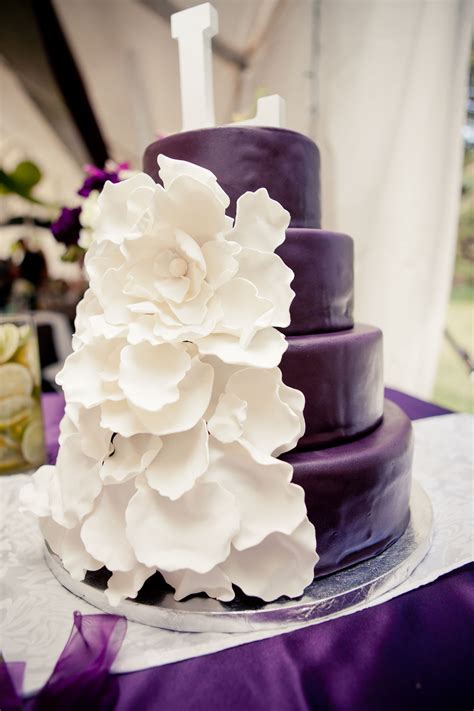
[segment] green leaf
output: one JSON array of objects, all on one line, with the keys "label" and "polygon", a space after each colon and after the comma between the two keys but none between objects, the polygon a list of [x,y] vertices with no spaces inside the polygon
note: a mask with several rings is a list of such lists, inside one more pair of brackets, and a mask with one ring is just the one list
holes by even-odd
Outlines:
[{"label": "green leaf", "polygon": [[29,193],[34,186],[41,180],[42,174],[37,165],[30,161],[21,161],[16,167],[12,173],[10,173],[10,177],[14,182],[17,185],[23,190]]}]

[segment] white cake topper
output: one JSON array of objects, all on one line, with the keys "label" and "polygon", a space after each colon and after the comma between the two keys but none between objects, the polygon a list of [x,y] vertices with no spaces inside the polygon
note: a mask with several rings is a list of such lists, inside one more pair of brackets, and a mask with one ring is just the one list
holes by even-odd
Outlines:
[{"label": "white cake topper", "polygon": [[[218,32],[218,16],[214,7],[209,3],[204,3],[176,13],[171,16],[171,36],[178,41],[182,111],[182,129],[189,130],[215,126],[211,38]],[[257,105],[256,117],[230,125],[254,125],[280,127],[285,126],[285,100],[277,94],[259,98]]]}]

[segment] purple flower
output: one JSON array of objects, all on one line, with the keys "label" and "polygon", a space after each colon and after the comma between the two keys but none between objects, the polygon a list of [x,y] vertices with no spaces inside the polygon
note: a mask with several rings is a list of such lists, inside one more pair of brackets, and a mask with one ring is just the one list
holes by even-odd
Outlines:
[{"label": "purple flower", "polygon": [[81,211],[81,207],[77,207],[75,208],[62,208],[59,218],[53,223],[51,225],[51,230],[56,240],[68,246],[76,245],[79,239],[80,231],[82,228],[79,218]]},{"label": "purple flower", "polygon": [[107,181],[114,183],[120,182],[120,171],[127,169],[129,167],[127,163],[118,164],[116,169],[109,171],[98,168],[92,165],[85,165],[85,171],[88,176],[81,187],[78,191],[78,194],[83,197],[88,197],[93,190],[101,191]]}]

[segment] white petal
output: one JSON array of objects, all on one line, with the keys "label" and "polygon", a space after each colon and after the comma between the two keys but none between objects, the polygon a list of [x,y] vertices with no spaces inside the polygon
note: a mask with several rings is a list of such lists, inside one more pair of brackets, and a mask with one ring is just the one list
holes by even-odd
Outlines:
[{"label": "white petal", "polygon": [[174,179],[181,175],[187,175],[207,185],[213,192],[224,208],[228,207],[230,200],[226,193],[222,189],[217,182],[216,176],[210,171],[198,165],[185,161],[170,158],[163,154],[160,154],[157,159],[158,164],[160,169],[159,174],[165,188],[168,189]]},{"label": "white petal", "polygon": [[118,571],[114,572],[108,581],[107,587],[105,594],[108,600],[109,604],[115,607],[125,598],[135,598],[145,582],[149,578],[156,572],[156,568],[150,568],[137,562],[132,570],[125,572]]},{"label": "white petal", "polygon": [[207,470],[209,461],[208,446],[208,433],[204,420],[200,420],[195,427],[185,432],[167,435],[162,438],[162,448],[147,469],[146,478],[150,487],[154,489],[160,494],[173,500],[177,499],[192,488],[199,477]]},{"label": "white petal", "polygon": [[230,542],[239,528],[239,518],[234,502],[234,497],[217,484],[197,483],[191,490],[175,501],[160,495],[145,484],[139,484],[139,489],[130,502],[126,513],[127,527],[127,536],[132,545],[138,560],[149,567],[155,566],[164,571],[173,571],[187,568],[202,573],[207,572],[227,557],[230,550]]},{"label": "white petal", "polygon": [[60,558],[64,567],[71,575],[74,580],[83,580],[87,571],[91,571],[98,570],[103,567],[103,563],[93,558],[86,550],[80,536],[80,524],[70,530],[59,525],[50,518],[45,519],[40,519],[40,528],[43,536],[51,548]]},{"label": "white petal", "polygon": [[128,438],[118,434],[114,438],[113,445],[114,449],[113,456],[108,457],[104,462],[101,471],[101,478],[105,484],[113,484],[123,482],[143,472],[160,450],[162,445],[160,438],[154,437],[147,434],[138,434]]},{"label": "white petal", "polygon": [[120,244],[127,237],[132,237],[139,232],[140,224],[152,202],[156,186],[152,178],[142,172],[116,184],[107,181],[98,199],[98,215],[96,219],[94,229],[96,241],[107,240]]},{"label": "white petal", "polygon": [[186,351],[167,344],[153,346],[147,343],[142,343],[135,346],[124,346],[120,358],[119,384],[128,401],[138,408],[150,411],[161,410],[164,406],[177,401],[179,397],[179,384],[183,379],[191,366],[191,360]]},{"label": "white petal", "polygon": [[90,408],[99,404],[111,394],[111,386],[118,373],[118,366],[120,351],[124,343],[121,339],[108,340],[104,338],[98,338],[93,342],[84,346],[78,351],[68,356],[60,373],[56,376],[56,380],[63,388],[65,396],[67,402],[81,403],[85,408]]},{"label": "white petal", "polygon": [[44,465],[39,468],[31,477],[28,483],[21,488],[19,493],[20,511],[29,511],[40,517],[46,517],[51,515],[50,496],[49,494],[50,486],[55,484],[55,479],[56,473],[55,466],[49,465]]},{"label": "white petal", "polygon": [[287,443],[280,446],[273,452],[273,456],[277,457],[281,454],[287,451],[291,451],[296,445],[298,441],[304,434],[306,426],[304,415],[305,398],[302,392],[286,385],[282,382],[279,388],[279,396],[282,402],[285,402],[297,416],[299,420],[299,428],[294,432],[294,437],[287,442]]},{"label": "white petal", "polygon": [[189,235],[201,245],[213,238],[228,228],[228,220],[225,214],[225,207],[216,196],[212,189],[189,175],[178,175],[171,183],[166,190],[157,190],[156,197],[156,209],[160,224],[170,225],[181,230]]},{"label": "white petal", "polygon": [[[264,453],[271,455],[277,450],[286,451],[294,446],[302,433],[301,426],[302,408],[297,413],[285,402],[281,398],[281,392],[284,393],[280,368],[267,369],[245,368],[238,371],[231,376],[226,386],[226,393],[238,398],[247,404],[247,415],[242,431],[242,437]],[[298,403],[304,405],[304,396],[300,393],[302,400],[298,397]]]},{"label": "white petal", "polygon": [[111,442],[113,432],[100,426],[101,413],[100,407],[89,409],[80,406],[77,412],[77,429],[80,434],[80,438],[81,448],[84,455],[96,461],[104,459],[113,449]]},{"label": "white petal", "polygon": [[211,597],[224,602],[228,602],[234,599],[235,595],[231,582],[220,566],[217,566],[209,572],[202,574],[189,570],[170,572],[163,572],[163,576],[168,584],[175,588],[175,593],[174,598],[178,601],[182,600],[190,595],[204,593]]},{"label": "white petal", "polygon": [[136,558],[126,536],[125,511],[132,497],[137,492],[133,480],[126,483],[104,486],[95,503],[93,511],[89,514],[82,525],[80,536],[86,549],[95,559],[101,561],[110,571],[130,571],[136,563]]},{"label": "white petal", "polygon": [[256,287],[259,297],[265,298],[273,304],[271,325],[277,327],[287,327],[290,323],[290,306],[295,295],[290,286],[295,274],[285,264],[279,256],[273,253],[256,251],[255,249],[243,248],[238,256],[239,264],[238,276],[249,281]]},{"label": "white petal", "polygon": [[159,436],[176,433],[191,429],[202,417],[208,406],[212,390],[213,371],[211,366],[194,359],[193,365],[179,385],[179,398],[176,402],[164,407],[157,413],[131,407],[133,414],[137,416],[143,425],[141,430]]},{"label": "white petal", "polygon": [[278,366],[287,347],[287,343],[283,334],[273,328],[266,328],[257,332],[246,349],[242,347],[238,338],[229,334],[212,333],[196,341],[200,352],[204,355],[213,355],[225,362],[232,364],[251,365],[261,368],[270,368]]},{"label": "white petal", "polygon": [[290,215],[278,202],[270,198],[265,188],[261,188],[254,192],[248,192],[242,195],[237,201],[236,216],[234,229],[229,232],[227,237],[245,247],[249,247],[260,251],[273,252],[285,239],[285,232],[290,222]]},{"label": "white petal", "polygon": [[101,407],[101,426],[105,428],[109,428],[114,432],[126,437],[147,433],[146,427],[126,400],[106,400]]},{"label": "white petal", "polygon": [[301,595],[314,578],[314,568],[319,558],[315,551],[315,534],[313,525],[305,518],[295,531],[290,534],[272,533],[257,546],[240,551],[233,548],[227,560],[220,566],[234,584],[239,586],[246,595],[257,597],[265,601],[272,601],[282,596],[293,598]]},{"label": "white petal", "polygon": [[102,488],[102,483],[100,477],[101,460],[96,461],[85,456],[82,451],[80,433],[67,438],[59,450],[56,466],[56,472],[58,480],[57,496],[50,498],[52,516],[56,522],[71,529],[92,510],[94,503]]},{"label": "white petal", "polygon": [[259,296],[255,286],[245,279],[235,278],[222,285],[217,293],[222,309],[222,331],[231,333],[239,336],[241,344],[245,349],[258,330],[270,326],[272,322],[273,305],[271,301]]},{"label": "white petal", "polygon": [[260,456],[258,461],[240,443],[222,444],[211,437],[210,444],[211,463],[203,480],[217,482],[234,495],[240,515],[241,527],[232,544],[240,550],[256,545],[272,532],[290,533],[296,528],[306,515],[303,489],[295,484],[290,483],[293,469],[288,463],[269,457]]},{"label": "white petal", "polygon": [[226,443],[232,442],[240,438],[244,430],[244,425],[247,415],[247,403],[236,395],[232,393],[223,393],[220,397],[215,411],[208,422],[209,433],[221,442]]},{"label": "white petal", "polygon": [[241,249],[236,243],[223,240],[214,240],[202,244],[202,251],[206,265],[206,280],[215,290],[238,273],[239,265],[236,256]]},{"label": "white petal", "polygon": [[[207,321],[208,313],[208,303],[213,295],[213,289],[204,281],[198,293],[193,299],[185,301],[181,303],[169,303],[170,308],[176,316],[178,321],[184,325],[188,325],[192,328],[195,325],[201,325]],[[210,328],[214,325],[211,321]]]}]

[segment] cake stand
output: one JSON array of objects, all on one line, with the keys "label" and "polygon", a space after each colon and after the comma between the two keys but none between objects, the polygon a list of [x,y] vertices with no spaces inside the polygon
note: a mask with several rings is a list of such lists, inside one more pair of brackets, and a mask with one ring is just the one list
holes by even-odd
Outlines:
[{"label": "cake stand", "polygon": [[45,554],[46,562],[54,575],[65,588],[94,606],[110,613],[122,615],[131,621],[176,631],[197,632],[242,632],[285,627],[307,621],[326,618],[340,612],[374,600],[407,579],[425,556],[431,544],[433,518],[430,500],[420,485],[414,481],[410,501],[410,520],[406,530],[399,540],[377,556],[346,569],[320,579],[315,579],[300,598],[294,599],[281,598],[271,603],[264,603],[254,598],[241,597],[229,603],[222,603],[204,596],[194,596],[180,602],[175,601],[172,593],[147,586],[145,595],[142,590],[136,600],[126,599],[117,607],[111,607],[104,593],[108,575],[104,575],[104,571],[89,572],[84,581],[73,580],[46,543]]}]

